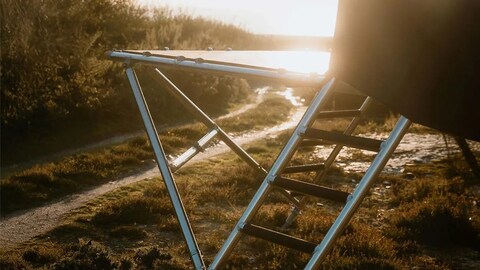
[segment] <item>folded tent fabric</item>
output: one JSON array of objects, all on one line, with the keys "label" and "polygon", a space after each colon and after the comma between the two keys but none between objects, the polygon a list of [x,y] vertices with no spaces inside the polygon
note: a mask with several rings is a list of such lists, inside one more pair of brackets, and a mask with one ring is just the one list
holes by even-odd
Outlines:
[{"label": "folded tent fabric", "polygon": [[452,134],[475,140],[480,141],[480,1],[462,0],[340,0],[329,73],[388,106],[394,111],[404,115],[413,121]]}]

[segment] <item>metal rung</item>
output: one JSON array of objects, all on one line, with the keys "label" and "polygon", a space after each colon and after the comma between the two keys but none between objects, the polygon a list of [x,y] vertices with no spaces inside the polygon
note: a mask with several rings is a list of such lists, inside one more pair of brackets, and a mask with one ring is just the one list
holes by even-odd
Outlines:
[{"label": "metal rung", "polygon": [[179,169],[197,154],[203,151],[205,146],[214,139],[218,132],[216,129],[213,129],[199,140],[196,144],[183,153],[183,154],[179,156],[170,164],[171,170],[173,172]]},{"label": "metal rung", "polygon": [[316,246],[316,244],[309,242],[305,240],[282,233],[269,229],[255,225],[246,223],[241,229],[241,233],[242,232],[251,236],[255,237],[296,250],[307,253],[312,253]]},{"label": "metal rung", "polygon": [[319,113],[317,117],[317,119],[333,118],[352,117],[357,117],[361,116],[361,111],[359,110],[337,110],[335,111],[324,111]]},{"label": "metal rung", "polygon": [[[384,141],[367,138],[347,135],[339,133],[310,128],[306,130],[304,135],[304,139],[320,139],[326,141],[351,147],[376,152],[380,151],[381,145]],[[311,144],[314,141],[306,141]]]},{"label": "metal rung", "polygon": [[295,173],[306,172],[319,171],[324,169],[324,164],[310,164],[306,165],[302,165],[290,166],[285,168],[282,173]]},{"label": "metal rung", "polygon": [[283,177],[277,177],[272,183],[273,185],[289,190],[297,192],[303,194],[317,197],[322,198],[341,203],[346,203],[347,199],[350,194],[347,192],[337,190],[329,188],[306,182],[296,180]]}]

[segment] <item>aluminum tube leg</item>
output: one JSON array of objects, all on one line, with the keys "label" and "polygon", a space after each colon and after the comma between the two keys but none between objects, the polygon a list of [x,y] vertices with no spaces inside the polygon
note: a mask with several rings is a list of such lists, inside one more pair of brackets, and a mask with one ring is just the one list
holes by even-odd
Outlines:
[{"label": "aluminum tube leg", "polygon": [[320,264],[325,258],[332,247],[335,241],[343,231],[367,194],[379,174],[383,169],[386,164],[403,137],[411,123],[411,121],[402,116],[398,121],[387,140],[383,144],[382,148],[375,158],[374,160],[345,206],[328,232],[321,243],[316,247],[312,257],[304,269],[318,269]]},{"label": "aluminum tube leg", "polygon": [[465,138],[464,138],[456,136],[454,138],[456,142],[460,148],[465,159],[467,163],[470,167],[473,173],[476,177],[480,178],[480,167],[477,162],[475,155],[472,152]]},{"label": "aluminum tube leg", "polygon": [[229,236],[209,267],[209,269],[217,269],[221,267],[232,251],[235,245],[238,241],[240,237],[240,230],[245,224],[251,220],[262,204],[268,193],[273,188],[270,184],[278,175],[288,163],[295,152],[298,145],[301,141],[301,137],[305,131],[315,120],[315,118],[320,110],[320,108],[326,101],[335,83],[335,79],[333,77],[322,89],[316,96],[295,129],[291,137],[280,153],[269,172],[246,209]]},{"label": "aluminum tube leg", "polygon": [[150,114],[147,104],[135,73],[132,67],[127,67],[126,72],[129,81],[137,104],[144,123],[147,134],[154,152],[156,161],[169,194],[172,203],[175,210],[176,216],[180,225],[190,253],[192,261],[196,269],[206,269],[197,243],[187,216],[176,185],[168,165],[168,163],[159,138],[153,121]]},{"label": "aluminum tube leg", "polygon": [[229,135],[222,129],[208,116],[194,103],[163,74],[160,70],[156,69],[152,76],[158,83],[166,86],[168,92],[173,96],[188,110],[200,121],[204,123],[208,128],[216,129],[221,140],[239,156],[249,164],[249,165],[257,170],[266,174],[266,170],[262,168],[260,164],[253,159],[253,158],[231,139]]},{"label": "aluminum tube leg", "polygon": [[[313,183],[317,183],[326,176],[328,170],[332,165],[343,147],[343,145],[339,144],[334,147],[334,148],[325,161],[323,170],[317,173],[314,178]],[[309,199],[308,196],[304,196],[303,198],[299,200],[298,206],[294,206],[293,210],[287,218],[284,225],[283,224],[283,228],[288,228],[293,222],[300,213],[302,209]],[[351,135],[360,122],[361,117],[355,117],[348,126],[344,132],[345,135]],[[370,105],[372,101],[371,97],[367,97],[359,109],[362,115]]]}]

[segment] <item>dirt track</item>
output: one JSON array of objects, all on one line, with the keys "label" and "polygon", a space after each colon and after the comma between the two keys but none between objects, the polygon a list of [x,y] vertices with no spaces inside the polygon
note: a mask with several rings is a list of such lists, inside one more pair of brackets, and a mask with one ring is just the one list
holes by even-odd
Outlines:
[{"label": "dirt track", "polygon": [[[81,193],[70,195],[57,201],[44,206],[19,212],[14,213],[0,219],[0,241],[3,247],[12,246],[27,241],[52,229],[61,221],[63,216],[70,211],[93,199],[117,188],[146,179],[160,176],[159,169],[155,166],[137,174],[120,179],[114,180],[110,182]],[[281,131],[295,126],[306,108],[297,106],[297,110],[292,115],[290,120],[276,126],[261,131],[245,133],[234,138],[235,142],[241,145],[263,138],[274,135]],[[229,149],[224,143],[220,143],[195,156],[187,165],[192,164],[229,151]],[[248,105],[228,115],[228,116],[234,116],[256,105]],[[255,104],[259,104],[262,99],[255,101]]]}]

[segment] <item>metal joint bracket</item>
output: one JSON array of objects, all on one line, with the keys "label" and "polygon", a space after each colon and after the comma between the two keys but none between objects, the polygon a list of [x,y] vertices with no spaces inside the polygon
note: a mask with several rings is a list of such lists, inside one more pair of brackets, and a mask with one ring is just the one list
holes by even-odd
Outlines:
[{"label": "metal joint bracket", "polygon": [[297,135],[299,136],[303,136],[305,133],[307,129],[307,127],[305,126],[299,126],[297,130]]},{"label": "metal joint bracket", "polygon": [[270,175],[268,176],[267,176],[265,180],[266,180],[266,182],[270,184],[274,182],[277,177],[277,175]]},{"label": "metal joint bracket", "polygon": [[380,149],[378,150],[380,150],[384,149],[387,143],[387,140],[383,141],[380,145]]},{"label": "metal joint bracket", "polygon": [[131,58],[125,58],[125,61],[123,63],[123,67],[125,68],[129,68],[133,67],[134,64]]},{"label": "metal joint bracket", "polygon": [[194,143],[193,147],[194,147],[201,152],[204,152],[205,150],[205,148],[200,145],[198,141]]},{"label": "metal joint bracket", "polygon": [[178,169],[176,165],[174,164],[169,164],[170,169],[172,173],[177,171]]},{"label": "metal joint bracket", "polygon": [[179,56],[175,58],[175,64],[179,64],[187,59],[185,58],[187,57],[181,56]]},{"label": "metal joint bracket", "polygon": [[246,223],[244,222],[242,222],[238,224],[237,227],[238,230],[241,230],[245,227]]}]

